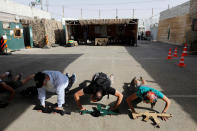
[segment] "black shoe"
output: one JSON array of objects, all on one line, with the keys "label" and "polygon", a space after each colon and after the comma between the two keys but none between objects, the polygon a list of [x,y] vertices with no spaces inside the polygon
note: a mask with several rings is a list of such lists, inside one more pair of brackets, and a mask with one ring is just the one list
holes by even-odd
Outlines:
[{"label": "black shoe", "polygon": [[69,74],[68,73],[64,74],[69,78]]},{"label": "black shoe", "polygon": [[76,74],[75,73],[73,74],[72,75],[69,79],[69,84],[72,86],[76,81]]},{"label": "black shoe", "polygon": [[76,81],[76,74],[72,74],[72,76],[71,77],[67,77],[69,78],[69,82],[68,86],[65,90],[65,94],[68,94],[69,91],[72,86]]}]

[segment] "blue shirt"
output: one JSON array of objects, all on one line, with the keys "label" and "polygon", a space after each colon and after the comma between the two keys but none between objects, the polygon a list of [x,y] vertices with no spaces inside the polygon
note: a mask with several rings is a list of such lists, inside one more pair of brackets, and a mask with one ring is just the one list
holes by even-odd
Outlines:
[{"label": "blue shirt", "polygon": [[37,89],[38,91],[38,98],[40,101],[41,105],[45,106],[46,92],[46,90],[50,92],[56,93],[57,95],[57,99],[58,107],[62,107],[62,104],[64,104],[65,100],[64,101],[65,95],[65,88],[67,88],[69,81],[68,77],[60,72],[58,71],[44,71],[42,72],[48,75],[50,79],[49,84],[50,82],[50,88],[48,84],[47,85]]},{"label": "blue shirt", "polygon": [[163,99],[164,95],[164,94],[157,90],[153,88],[147,87],[149,86],[141,85],[138,90],[137,89],[136,95],[142,99],[143,99],[143,94],[149,92],[147,91],[151,91],[155,93],[157,97]]}]

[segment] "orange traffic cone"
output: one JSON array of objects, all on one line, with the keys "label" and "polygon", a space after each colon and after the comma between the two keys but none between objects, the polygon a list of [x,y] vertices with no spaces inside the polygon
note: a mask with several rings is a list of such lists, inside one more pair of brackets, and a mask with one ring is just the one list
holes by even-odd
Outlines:
[{"label": "orange traffic cone", "polygon": [[172,52],[171,54],[171,47],[169,50],[167,59],[172,59],[172,54],[171,56]]},{"label": "orange traffic cone", "polygon": [[174,53],[173,57],[178,57],[177,52],[177,46],[174,51]]},{"label": "orange traffic cone", "polygon": [[186,43],[184,47],[183,54],[185,56],[187,56],[187,45]]},{"label": "orange traffic cone", "polygon": [[184,54],[182,53],[180,61],[178,65],[180,67],[185,67],[186,65],[184,63]]}]

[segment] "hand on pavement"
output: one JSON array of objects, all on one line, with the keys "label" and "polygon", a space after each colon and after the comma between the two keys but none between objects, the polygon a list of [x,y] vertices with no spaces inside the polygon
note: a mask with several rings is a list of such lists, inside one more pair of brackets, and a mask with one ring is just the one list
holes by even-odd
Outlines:
[{"label": "hand on pavement", "polygon": [[83,107],[79,110],[81,111],[85,111],[87,109]]},{"label": "hand on pavement", "polygon": [[56,107],[53,109],[58,110],[63,110],[62,107]]},{"label": "hand on pavement", "polygon": [[164,121],[167,121],[168,119],[168,117],[162,117],[160,118]]}]

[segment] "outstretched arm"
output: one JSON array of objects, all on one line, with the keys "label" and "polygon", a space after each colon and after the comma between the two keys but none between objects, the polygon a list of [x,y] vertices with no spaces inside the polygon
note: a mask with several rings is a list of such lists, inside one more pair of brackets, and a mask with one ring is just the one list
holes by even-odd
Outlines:
[{"label": "outstretched arm", "polygon": [[121,94],[118,90],[117,92],[116,90],[115,95],[117,98],[116,104],[110,109],[113,110],[114,110],[118,108],[122,101],[123,97],[122,92]]},{"label": "outstretched arm", "polygon": [[34,78],[35,74],[31,74],[33,75],[30,75],[24,79],[20,81],[23,83],[23,85],[30,81],[30,80]]},{"label": "outstretched arm", "polygon": [[85,110],[87,109],[83,108],[80,102],[80,97],[84,95],[83,89],[82,89],[78,91],[74,94],[74,97],[77,105],[80,109],[81,110]]},{"label": "outstretched arm", "polygon": [[[162,112],[162,113],[166,113],[170,105],[171,102],[165,95],[162,100],[166,102],[165,106]],[[161,117],[163,118],[161,119],[166,121],[168,118],[166,117]]]},{"label": "outstretched arm", "polygon": [[129,107],[133,113],[137,113],[136,112],[132,104],[131,105],[132,101],[133,101],[138,98],[135,92],[134,94],[133,94],[128,97],[127,97],[126,101],[127,101]]},{"label": "outstretched arm", "polygon": [[170,105],[171,102],[165,95],[162,100],[166,102],[164,103],[166,103],[164,108],[162,112],[162,113],[166,113]]}]

